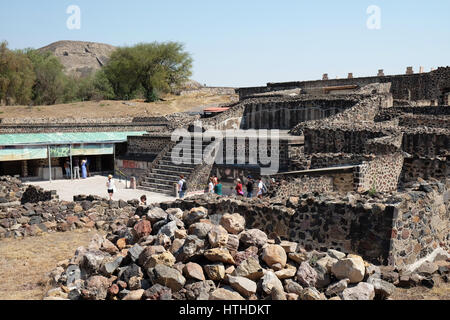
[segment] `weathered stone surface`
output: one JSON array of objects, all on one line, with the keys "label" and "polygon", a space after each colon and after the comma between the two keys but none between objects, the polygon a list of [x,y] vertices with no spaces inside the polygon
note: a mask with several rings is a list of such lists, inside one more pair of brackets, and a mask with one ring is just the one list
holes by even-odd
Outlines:
[{"label": "weathered stone surface", "polygon": [[283,240],[282,242],[281,240],[280,246],[285,250],[286,254],[291,253],[295,253],[297,249],[298,245],[298,243],[294,242],[287,241]]},{"label": "weathered stone surface", "polygon": [[223,287],[217,289],[210,293],[209,301],[210,300],[245,300],[239,293],[235,291],[228,287]]},{"label": "weathered stone surface", "polygon": [[144,268],[153,268],[157,265],[164,265],[170,267],[171,267],[175,264],[176,260],[176,259],[171,252],[165,251],[165,252],[151,256],[144,264]]},{"label": "weathered stone surface", "polygon": [[334,258],[333,258],[327,255],[327,256],[320,259],[316,262],[316,264],[321,266],[327,270],[327,272],[331,272],[331,269],[334,264],[339,260]]},{"label": "weathered stone surface", "polygon": [[328,286],[330,283],[331,282],[330,275],[327,269],[321,265],[316,263],[313,267],[317,274],[317,278],[316,287],[320,289]]},{"label": "weathered stone surface", "polygon": [[269,295],[271,294],[274,287],[277,287],[280,291],[284,291],[282,283],[278,278],[273,271],[267,271],[261,279],[261,287],[265,294]]},{"label": "weathered stone surface", "polygon": [[219,247],[226,247],[229,237],[227,230],[225,230],[222,226],[218,225],[212,227],[208,234],[208,239],[210,244],[212,248]]},{"label": "weathered stone surface", "polygon": [[332,249],[328,249],[327,253],[330,257],[338,260],[342,259],[346,257],[346,254],[336,250]]},{"label": "weathered stone surface", "polygon": [[268,239],[267,235],[262,231],[258,229],[251,229],[241,232],[239,235],[239,239],[242,244],[247,247],[251,246],[255,246],[259,248],[263,247],[266,243],[267,243]]},{"label": "weathered stone surface", "polygon": [[149,212],[147,214],[148,219],[150,220],[151,224],[154,224],[159,221],[164,220],[167,218],[167,212],[166,212],[160,208],[156,207],[149,210]]},{"label": "weathered stone surface", "polygon": [[109,276],[113,274],[119,267],[123,260],[123,257],[119,255],[120,256],[118,256],[114,258],[109,258],[104,260],[100,269],[103,275]]},{"label": "weathered stone surface", "polygon": [[196,263],[190,262],[186,264],[183,269],[183,273],[186,277],[187,278],[195,279],[196,280],[203,281],[206,279],[205,278],[202,267],[198,264]]},{"label": "weathered stone surface", "polygon": [[169,250],[172,254],[177,255],[181,252],[181,250],[185,243],[185,239],[181,239],[175,238],[177,239],[174,239],[171,246]]},{"label": "weathered stone surface", "polygon": [[178,231],[177,222],[175,221],[171,221],[159,229],[158,234],[163,234],[167,236],[172,239],[175,238],[175,233],[177,229]]},{"label": "weathered stone surface", "polygon": [[179,291],[183,287],[186,282],[186,280],[179,271],[173,268],[160,264],[155,266],[153,270],[154,275],[152,274],[148,276],[155,277],[156,282],[169,288],[173,291]]},{"label": "weathered stone surface", "polygon": [[225,268],[223,264],[221,263],[217,263],[213,264],[209,264],[204,266],[204,269],[207,276],[210,280],[219,281],[223,280],[225,276]]},{"label": "weathered stone surface", "polygon": [[186,299],[191,300],[209,300],[210,294],[217,288],[212,280],[207,280],[205,281],[201,281],[186,285],[185,287],[185,291]]},{"label": "weathered stone surface", "polygon": [[196,208],[192,208],[190,211],[186,212],[183,218],[183,220],[185,223],[185,224],[189,226],[194,223],[202,219],[207,217],[208,213],[207,209],[203,207],[198,207]]},{"label": "weathered stone surface", "polygon": [[258,259],[258,248],[254,246],[250,246],[252,247],[249,247],[244,251],[237,252],[233,254],[233,259],[234,257],[237,266],[241,264],[240,263],[246,260],[251,257]]},{"label": "weathered stone surface", "polygon": [[303,253],[300,252],[296,253],[290,253],[288,254],[288,258],[293,261],[300,264],[303,262],[308,260],[306,253]]},{"label": "weathered stone surface", "polygon": [[344,279],[348,278],[350,281],[350,283],[357,283],[363,280],[365,275],[365,267],[364,263],[362,259],[354,258],[346,258],[340,260],[333,265],[331,271],[335,275],[337,279]]},{"label": "weathered stone surface", "polygon": [[210,223],[209,223],[198,222],[191,225],[190,226],[188,230],[188,234],[194,235],[201,239],[205,239],[210,231],[213,227],[214,226]]},{"label": "weathered stone surface", "polygon": [[438,271],[439,268],[437,264],[434,263],[429,261],[426,261],[420,265],[416,270],[415,272],[419,273],[421,275],[426,276],[430,276]]},{"label": "weathered stone surface", "polygon": [[220,262],[230,264],[234,264],[235,262],[228,249],[224,248],[214,248],[212,249],[206,250],[204,254],[205,258],[213,262]]},{"label": "weathered stone surface", "polygon": [[86,299],[95,300],[102,300],[106,299],[108,291],[110,284],[109,280],[105,277],[101,276],[91,276],[87,281],[86,285],[86,289],[83,295]]},{"label": "weathered stone surface", "polygon": [[275,245],[269,245],[264,248],[262,252],[262,260],[270,267],[271,267],[275,264],[280,264],[283,269],[286,265],[287,257],[285,250],[279,245],[273,244]]},{"label": "weathered stone surface", "polygon": [[136,262],[139,258],[144,249],[144,248],[139,245],[140,244],[135,244],[134,246],[129,249],[128,250],[127,256],[132,260],[130,261]]},{"label": "weathered stone surface", "polygon": [[182,220],[183,216],[183,211],[179,208],[170,208],[166,210],[167,214],[175,216],[176,218]]},{"label": "weathered stone surface", "polygon": [[285,285],[284,287],[286,292],[288,293],[292,293],[297,295],[300,296],[303,290],[303,288],[301,285],[294,281],[289,279],[285,281]]},{"label": "weathered stone surface", "polygon": [[281,280],[291,278],[295,276],[297,271],[297,268],[294,266],[287,264],[285,269],[279,270],[275,272],[276,276]]},{"label": "weathered stone surface", "polygon": [[134,232],[135,231],[137,239],[139,239],[147,236],[151,234],[152,230],[152,227],[150,221],[144,220],[140,220],[133,228]]},{"label": "weathered stone surface", "polygon": [[393,294],[395,290],[395,286],[392,284],[386,281],[381,279],[374,276],[370,276],[367,280],[367,283],[371,284],[374,286],[375,294],[379,299],[385,299],[392,295]]},{"label": "weathered stone surface", "polygon": [[189,262],[187,261],[193,258],[193,257],[203,255],[204,252],[205,242],[197,237],[193,235],[188,235],[190,236],[186,237],[185,242],[181,250],[181,253],[177,256],[177,261]]},{"label": "weathered stone surface", "polygon": [[134,290],[129,292],[123,299],[123,300],[127,300],[132,301],[141,300],[142,297],[145,291],[146,290],[140,289],[136,290]]},{"label": "weathered stone surface", "polygon": [[232,234],[238,234],[244,230],[245,228],[245,218],[239,214],[235,213],[233,214],[224,214],[221,219],[220,223],[225,229],[227,231]]},{"label": "weathered stone surface", "polygon": [[351,287],[347,288],[340,294],[340,298],[343,300],[373,300],[375,296],[375,290],[373,285],[368,283],[363,282],[359,282],[358,285]]},{"label": "weathered stone surface", "polygon": [[256,293],[257,286],[255,282],[247,278],[238,276],[228,276],[227,278],[231,287],[245,297],[248,297]]},{"label": "weathered stone surface", "polygon": [[319,291],[315,288],[313,287],[309,287],[303,289],[300,295],[300,300],[313,301],[319,300],[323,300],[323,298]]},{"label": "weathered stone surface", "polygon": [[164,247],[162,246],[146,246],[140,255],[138,260],[138,264],[142,266],[144,266],[147,261],[151,256],[162,253],[166,251]]},{"label": "weathered stone surface", "polygon": [[271,299],[276,301],[280,301],[287,300],[286,294],[283,290],[278,287],[274,287],[272,290],[271,295]]},{"label": "weathered stone surface", "polygon": [[250,258],[244,261],[238,266],[236,268],[232,274],[234,276],[241,276],[255,281],[259,279],[263,276],[264,272],[260,264],[258,259],[253,257],[250,257]]},{"label": "weathered stone surface", "polygon": [[341,293],[347,288],[350,281],[349,279],[342,279],[344,280],[340,280],[340,281],[330,285],[325,291],[326,295],[331,296],[339,295]]},{"label": "weathered stone surface", "polygon": [[302,262],[297,271],[297,281],[302,285],[308,287],[313,287],[316,285],[317,281],[317,272],[310,266],[308,262]]},{"label": "weathered stone surface", "polygon": [[143,295],[145,299],[154,300],[170,300],[172,297],[172,290],[169,288],[160,284],[156,284],[151,287],[145,291]]}]

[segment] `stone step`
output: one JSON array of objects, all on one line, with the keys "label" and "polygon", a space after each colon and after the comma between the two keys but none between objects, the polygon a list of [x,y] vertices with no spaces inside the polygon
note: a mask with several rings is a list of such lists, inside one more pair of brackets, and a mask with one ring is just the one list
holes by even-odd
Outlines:
[{"label": "stone step", "polygon": [[143,181],[140,187],[152,188],[155,189],[168,191],[173,192],[174,189],[173,184],[164,184],[153,182],[149,182]]},{"label": "stone step", "polygon": [[187,169],[191,168],[195,168],[195,165],[193,164],[182,164],[184,163],[179,164],[175,164],[170,160],[160,160],[158,165],[156,166],[159,167],[163,167],[161,166],[170,167],[187,168]]},{"label": "stone step", "polygon": [[140,189],[156,193],[164,194],[168,195],[173,196],[174,194],[173,190],[171,191],[163,189],[161,189],[154,187],[142,186],[141,184]]},{"label": "stone step", "polygon": [[153,169],[153,173],[169,175],[173,175],[175,174],[179,176],[179,175],[183,174],[184,176],[188,175],[192,173],[194,169],[178,168],[174,169],[171,167],[158,167]]}]

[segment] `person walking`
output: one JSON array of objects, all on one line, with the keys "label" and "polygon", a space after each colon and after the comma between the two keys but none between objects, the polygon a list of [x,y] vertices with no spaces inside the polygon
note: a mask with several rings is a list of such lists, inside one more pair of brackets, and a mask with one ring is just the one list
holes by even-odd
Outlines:
[{"label": "person walking", "polygon": [[82,179],[86,179],[87,178],[87,174],[86,163],[87,162],[84,158],[81,163]]},{"label": "person walking", "polygon": [[259,178],[258,181],[258,188],[257,197],[261,199],[262,199],[263,195],[263,192],[264,194],[266,188],[265,187],[264,182],[263,184],[262,178]]},{"label": "person walking", "polygon": [[90,177],[91,176],[89,166],[90,168],[90,159],[88,158],[86,158],[86,165],[87,177]]},{"label": "person walking", "polygon": [[183,175],[180,175],[180,180],[178,182],[177,189],[178,187],[179,198],[183,199],[187,190],[187,184],[185,180]]},{"label": "person walking", "polygon": [[115,189],[115,185],[112,174],[111,176],[110,174],[106,183],[107,189],[109,196],[111,202]]},{"label": "person walking", "polygon": [[238,179],[237,178],[236,183],[237,181],[235,189],[236,190],[236,194],[239,196],[244,196],[243,188],[242,183],[240,179]]},{"label": "person walking", "polygon": [[214,190],[215,194],[220,195],[218,196],[222,196],[222,185],[217,177],[216,178],[217,183],[214,187]]},{"label": "person walking", "polygon": [[208,185],[208,193],[214,193],[214,186],[213,177],[211,177]]},{"label": "person walking", "polygon": [[64,161],[64,166],[66,177],[66,179],[70,179],[71,177],[70,162],[68,158],[67,158],[65,162]]},{"label": "person walking", "polygon": [[77,157],[76,156],[73,160],[73,171],[74,171],[73,175],[74,179],[80,179],[80,175],[79,158]]},{"label": "person walking", "polygon": [[253,197],[253,193],[254,183],[252,177],[249,175],[247,178],[246,191],[247,189],[247,196],[248,198],[252,198]]}]

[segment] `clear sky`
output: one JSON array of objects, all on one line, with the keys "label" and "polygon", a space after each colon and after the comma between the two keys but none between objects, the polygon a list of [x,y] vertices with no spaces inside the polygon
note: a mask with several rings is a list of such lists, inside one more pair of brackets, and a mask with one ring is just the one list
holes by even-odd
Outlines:
[{"label": "clear sky", "polygon": [[[385,74],[400,74],[405,72],[407,66],[413,66],[416,72],[422,65],[427,72],[433,67],[450,65],[450,0],[328,0],[307,1],[303,0],[226,0],[221,1],[209,0],[130,0],[126,1],[108,0],[1,0],[0,5],[0,40],[7,40],[12,49],[31,47],[38,48],[59,40],[75,40],[101,42],[119,46],[156,41],[181,41],[194,58],[193,79],[211,86],[247,86],[264,85],[268,82],[320,79],[323,73],[328,73],[330,78],[345,77],[350,71],[356,76],[376,75],[378,69],[384,69]],[[68,30],[66,22],[70,15],[65,12],[70,5],[78,5],[81,11],[81,28],[77,30]],[[375,5],[381,9],[380,29],[368,29],[367,20],[373,15],[367,13],[367,7]]]}]

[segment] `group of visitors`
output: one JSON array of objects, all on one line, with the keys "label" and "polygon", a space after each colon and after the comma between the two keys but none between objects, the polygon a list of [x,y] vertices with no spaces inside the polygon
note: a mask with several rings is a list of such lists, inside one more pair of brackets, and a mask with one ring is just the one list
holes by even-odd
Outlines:
[{"label": "group of visitors", "polygon": [[82,159],[80,164],[80,159],[78,157],[74,157],[72,162],[73,172],[72,174],[71,170],[71,166],[69,158],[66,158],[65,162],[64,163],[65,175],[66,179],[72,179],[72,177],[75,179],[80,179],[80,166],[81,164],[81,179],[85,179],[90,176],[89,166],[90,164],[90,160],[86,158]]},{"label": "group of visitors", "polygon": [[210,181],[208,185],[208,193],[213,193],[218,195],[221,196],[223,195],[222,189],[222,185],[218,177],[214,175],[215,176],[210,177]]},{"label": "group of visitors", "polygon": [[[253,193],[255,182],[252,176],[250,175],[248,176],[247,177],[247,181],[246,185],[247,195],[248,199],[253,197]],[[257,181],[257,196],[258,198],[262,198],[264,193],[267,192],[267,188],[263,182],[261,176]],[[242,184],[240,179],[237,179],[236,190],[237,195],[241,195],[243,196],[244,194],[242,190]]]}]

